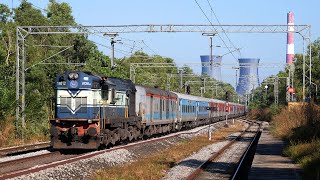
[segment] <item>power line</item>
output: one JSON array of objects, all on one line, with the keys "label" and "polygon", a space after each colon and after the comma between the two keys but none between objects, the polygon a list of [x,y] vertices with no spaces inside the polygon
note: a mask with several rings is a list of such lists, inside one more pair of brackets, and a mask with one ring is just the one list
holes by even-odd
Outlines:
[{"label": "power line", "polygon": [[[221,24],[216,14],[213,10],[212,6],[209,0],[207,0],[207,1],[209,5],[211,10],[211,15],[213,12],[213,16],[214,14],[216,21],[217,19],[218,24],[221,25]],[[226,36],[230,43],[233,47],[233,48],[238,49],[231,40],[227,34],[222,26],[221,27],[221,28],[223,32]],[[239,52],[239,53],[241,57],[241,54],[240,50],[236,51]],[[212,18],[211,16],[211,20],[212,22]]]},{"label": "power line", "polygon": [[142,42],[150,51],[152,51],[156,56],[157,53],[147,45],[144,41],[143,39]]},{"label": "power line", "polygon": [[[217,31],[217,30],[212,23],[204,11],[201,7],[197,0],[195,0],[196,3],[204,15],[211,25],[214,30]],[[230,49],[227,45],[226,43],[220,35],[219,33],[218,36],[225,46],[228,48],[229,52],[231,52],[232,55],[235,60],[237,60],[237,59],[233,53],[232,53]]]},{"label": "power line", "polygon": [[[131,53],[128,51],[117,49],[114,50],[117,51],[117,52],[122,54],[126,56]],[[90,40],[87,40],[95,44],[99,45],[103,47],[105,47],[111,50],[111,47],[105,45],[100,43],[98,43],[94,41]]]}]

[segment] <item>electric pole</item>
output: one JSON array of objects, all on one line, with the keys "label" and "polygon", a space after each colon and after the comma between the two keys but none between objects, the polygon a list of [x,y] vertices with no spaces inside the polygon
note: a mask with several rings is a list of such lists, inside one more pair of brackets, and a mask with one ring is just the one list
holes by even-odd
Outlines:
[{"label": "electric pole", "polygon": [[108,34],[110,33],[106,33],[103,35],[111,37],[110,42],[112,48],[111,49],[111,70],[112,70],[116,68],[116,65],[114,63],[114,44],[118,42],[119,41],[121,40],[115,40],[114,38],[119,35],[116,33],[112,33]]}]

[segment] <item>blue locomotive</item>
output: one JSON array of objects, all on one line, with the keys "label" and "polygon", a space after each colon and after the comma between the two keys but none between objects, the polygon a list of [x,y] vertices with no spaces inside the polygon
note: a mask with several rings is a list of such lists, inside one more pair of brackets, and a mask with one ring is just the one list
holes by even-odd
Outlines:
[{"label": "blue locomotive", "polygon": [[243,115],[245,109],[243,105],[239,104],[231,103],[227,106],[225,101],[218,100],[182,94],[163,90],[156,88],[145,87],[133,84],[130,80],[94,75],[88,72],[66,72],[56,78],[55,87],[55,118],[50,121],[51,144],[54,149],[96,149],[102,145],[106,146],[125,141],[132,141],[145,136],[151,136],[156,134],[167,133],[179,130],[183,128],[188,128],[217,121],[225,118],[226,112],[232,117]]}]

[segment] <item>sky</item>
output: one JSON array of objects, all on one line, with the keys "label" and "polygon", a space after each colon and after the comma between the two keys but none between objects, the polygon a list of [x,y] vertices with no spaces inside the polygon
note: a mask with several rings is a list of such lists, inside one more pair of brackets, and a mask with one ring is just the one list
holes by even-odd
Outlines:
[{"label": "sky", "polygon": [[[306,25],[311,25],[311,36],[312,42],[320,36],[320,14],[318,10],[320,4],[319,0],[300,1],[286,0],[244,0],[240,1],[214,0],[163,0],[159,1],[145,0],[118,0],[114,1],[106,0],[57,0],[57,2],[67,2],[72,8],[74,17],[76,22],[83,25],[117,25],[140,24],[211,24],[200,9],[196,2],[197,1],[213,25],[218,23],[214,15],[216,15],[221,24],[286,24],[287,13],[292,10],[295,15],[295,24]],[[275,74],[284,67],[286,54],[286,33],[280,33],[275,34],[267,33],[229,33],[228,36],[232,43],[229,42],[226,35],[222,33],[220,36],[225,42],[226,46],[218,36],[213,37],[213,55],[223,55],[222,64],[233,64],[228,66],[222,66],[222,80],[235,86],[235,73],[231,66],[237,66],[237,58],[260,58],[260,63],[265,64],[274,64],[274,68],[259,68],[260,81],[264,78],[270,75]],[[151,55],[157,54],[166,57],[173,58],[178,65],[190,63],[190,65],[196,73],[201,73],[200,59],[200,55],[210,54],[209,42],[209,38],[201,35],[201,33],[134,33],[132,34],[120,34],[117,38],[122,42],[115,45],[116,50],[115,56],[119,58],[130,55],[131,51],[142,50]],[[295,53],[302,53],[302,38],[295,34]],[[32,4],[43,9],[47,7],[48,0],[29,0]],[[103,38],[99,36],[89,36],[93,41],[109,46],[109,39]],[[15,7],[21,2],[17,0],[0,0],[0,3],[6,4],[10,7]],[[232,44],[241,49],[241,53],[234,53],[234,57],[228,53],[228,47],[233,47]],[[110,49],[100,46],[99,49],[110,56]],[[209,3],[211,4],[214,14],[212,13]],[[191,63],[200,63],[198,66]]]}]

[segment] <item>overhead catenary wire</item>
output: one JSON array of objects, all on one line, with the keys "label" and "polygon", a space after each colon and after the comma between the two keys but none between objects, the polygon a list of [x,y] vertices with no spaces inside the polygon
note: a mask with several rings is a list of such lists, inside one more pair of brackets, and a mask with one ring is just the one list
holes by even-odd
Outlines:
[{"label": "overhead catenary wire", "polygon": [[[122,37],[119,37],[119,39],[128,41],[132,41],[132,44],[128,44],[128,43],[121,42],[122,45],[128,47],[130,49],[130,53],[129,51],[121,50],[127,52],[127,54],[121,53],[127,56],[131,54],[132,56],[133,52],[134,52],[142,50],[143,48],[142,46],[138,46],[137,43],[137,41],[141,44],[144,44],[145,48],[146,47],[155,54],[157,54],[154,50],[150,48],[151,47],[147,45],[144,41],[144,40],[134,40]],[[107,37],[96,34],[92,34],[92,35],[105,39],[107,39]],[[111,47],[108,48],[111,49]],[[94,42],[93,40],[92,42]],[[119,52],[119,49],[118,50]]]},{"label": "overhead catenary wire", "polygon": [[[237,51],[241,57],[241,54],[240,49],[236,47],[227,34],[223,27],[221,26],[221,28],[223,32],[226,36],[230,43],[234,49],[237,49]],[[209,0],[207,0],[207,1],[209,5],[211,10],[211,14],[213,14],[215,18],[219,25],[221,25],[222,25],[219,20],[215,12],[214,11],[212,6]],[[211,20],[212,22],[212,18],[211,16]]]},{"label": "overhead catenary wire", "polygon": [[[204,11],[200,5],[197,0],[195,0],[195,1],[199,8],[202,12],[206,18],[207,19],[214,30],[217,31],[217,29],[216,29],[211,21]],[[217,34],[220,39],[227,48],[228,48],[229,52],[231,52],[231,54],[236,61],[237,59],[233,53],[232,53],[230,48],[228,47],[226,43],[220,35],[221,34]]]}]

